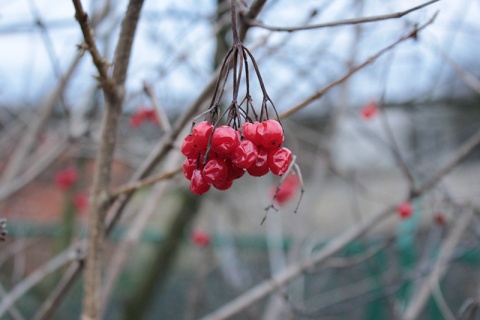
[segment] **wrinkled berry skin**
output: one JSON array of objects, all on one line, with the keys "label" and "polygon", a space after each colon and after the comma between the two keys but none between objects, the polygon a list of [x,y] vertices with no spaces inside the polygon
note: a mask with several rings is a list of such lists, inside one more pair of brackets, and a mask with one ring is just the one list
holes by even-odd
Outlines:
[{"label": "wrinkled berry skin", "polygon": [[258,150],[256,146],[252,142],[248,140],[242,140],[239,144],[234,151],[231,158],[234,165],[240,168],[246,169],[250,167],[256,160],[258,156]]},{"label": "wrinkled berry skin", "polygon": [[190,186],[190,189],[193,194],[200,195],[205,193],[208,192],[210,188],[210,184],[206,182],[202,175],[202,174],[201,170],[197,169],[195,169],[192,174]]},{"label": "wrinkled berry skin", "polygon": [[237,133],[234,129],[228,126],[220,126],[215,129],[212,136],[211,143],[212,151],[220,155],[225,156],[230,156],[238,145],[239,141]]},{"label": "wrinkled berry skin", "polygon": [[265,175],[269,172],[268,161],[268,155],[266,150],[262,149],[258,149],[258,156],[256,160],[247,170],[248,173],[252,176],[259,177]]},{"label": "wrinkled berry skin", "polygon": [[186,158],[182,166],[182,169],[185,177],[189,180],[191,180],[193,173],[194,170],[197,169],[197,161],[196,159],[192,159]]},{"label": "wrinkled berry skin", "polygon": [[277,149],[271,150],[268,155],[268,166],[271,172],[277,176],[281,176],[285,174],[289,167],[292,159],[292,154],[290,150],[286,148],[282,147]]},{"label": "wrinkled berry skin", "polygon": [[279,147],[283,143],[284,139],[283,129],[279,122],[275,120],[265,120],[258,125],[256,138],[261,147],[268,150]]},{"label": "wrinkled berry skin", "polygon": [[255,146],[259,146],[259,143],[257,137],[257,129],[260,124],[260,122],[248,123],[250,122],[246,122],[242,124],[242,129],[244,137],[244,140],[248,140],[252,142]]},{"label": "wrinkled berry skin", "polygon": [[208,142],[209,137],[213,129],[213,125],[210,122],[204,121],[195,125],[192,132],[193,140],[194,147],[198,150],[203,150],[207,148]]},{"label": "wrinkled berry skin", "polygon": [[218,159],[210,159],[207,163],[203,169],[202,172],[203,177],[207,183],[211,184],[215,184],[220,183],[227,179],[228,171],[228,167],[226,163],[222,160]]}]

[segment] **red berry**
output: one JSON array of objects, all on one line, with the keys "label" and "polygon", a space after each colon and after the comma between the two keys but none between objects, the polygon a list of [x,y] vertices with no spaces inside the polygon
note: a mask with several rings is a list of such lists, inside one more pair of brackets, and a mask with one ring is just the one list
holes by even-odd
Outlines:
[{"label": "red berry", "polygon": [[193,129],[192,133],[193,137],[193,142],[196,149],[201,150],[206,149],[208,144],[208,140],[211,132],[213,129],[212,123],[205,121],[198,123]]},{"label": "red berry", "polygon": [[77,170],[73,167],[69,167],[65,169],[57,172],[55,176],[55,182],[58,187],[64,190],[68,189],[74,185],[78,179],[78,174]]},{"label": "red berry", "polygon": [[436,214],[434,218],[436,223],[439,225],[444,226],[448,223],[447,222],[446,219],[444,215],[440,213],[439,213],[437,214]]},{"label": "red berry", "polygon": [[211,142],[212,148],[214,152],[224,156],[229,156],[235,149],[239,143],[239,140],[236,131],[232,128],[228,126],[220,126],[215,129],[213,133]]},{"label": "red berry", "polygon": [[195,159],[191,159],[187,158],[187,160],[186,158],[182,167],[185,177],[189,180],[191,180],[192,176],[194,170],[197,169],[197,160]]},{"label": "red berry", "polygon": [[[292,199],[299,185],[299,181],[298,176],[297,176],[293,174],[289,174],[285,179],[283,183],[282,183],[275,199],[275,201],[278,205],[282,206],[290,200]],[[271,191],[271,196],[274,196],[277,188],[273,187]]]},{"label": "red berry", "polygon": [[377,113],[378,111],[378,107],[376,102],[374,100],[366,105],[361,109],[361,114],[364,119],[370,119],[374,117]]},{"label": "red berry", "polygon": [[233,184],[233,180],[229,179],[228,180],[228,176],[225,180],[215,183],[213,185],[216,189],[221,190],[223,191],[231,188]]},{"label": "red berry", "polygon": [[204,176],[205,181],[211,184],[220,183],[226,179],[228,174],[228,167],[226,163],[222,160],[218,159],[212,159],[207,162],[207,163],[203,169],[202,172],[203,178]]},{"label": "red berry", "polygon": [[268,165],[273,174],[280,176],[282,176],[288,169],[292,159],[292,154],[290,150],[286,148],[282,147],[281,148],[275,149],[269,152],[268,157]]},{"label": "red berry", "polygon": [[259,177],[264,175],[268,173],[269,172],[268,161],[268,156],[267,152],[263,149],[259,148],[258,151],[258,156],[256,160],[247,170],[248,173],[252,176]]},{"label": "red berry", "polygon": [[258,156],[258,150],[256,146],[252,142],[248,140],[242,140],[236,148],[232,154],[231,158],[234,165],[240,168],[247,168],[251,166],[256,160]]},{"label": "red berry", "polygon": [[245,169],[235,166],[228,158],[226,162],[228,166],[228,173],[227,180],[233,180],[237,179],[241,177],[246,173]]},{"label": "red berry", "polygon": [[284,139],[283,129],[279,122],[275,120],[267,120],[260,123],[257,128],[257,139],[260,145],[267,150],[278,147],[283,143]]},{"label": "red berry", "polygon": [[404,202],[397,207],[397,212],[400,218],[403,219],[409,218],[412,214],[413,210],[412,206],[410,202]]},{"label": "red berry", "polygon": [[210,184],[206,182],[202,175],[202,174],[201,170],[197,169],[195,169],[192,174],[191,180],[190,187],[191,192],[197,195],[200,195],[206,193],[210,188]]},{"label": "red berry", "polygon": [[186,156],[188,158],[196,158],[196,157],[198,154],[198,150],[195,148],[193,140],[194,140],[192,135],[188,135],[184,140],[181,149],[182,154]]},{"label": "red berry", "polygon": [[249,123],[250,122],[246,122],[242,124],[242,128],[245,141],[246,140],[248,140],[252,142],[255,146],[259,146],[259,143],[257,137],[257,128],[260,124],[259,122]]},{"label": "red berry", "polygon": [[204,231],[198,230],[197,230],[192,233],[192,240],[195,245],[201,247],[205,247],[209,245],[210,243],[210,237],[208,233]]},{"label": "red berry", "polygon": [[88,209],[89,201],[88,196],[86,192],[81,192],[76,194],[75,194],[73,198],[73,204],[76,210],[80,212],[82,212]]}]

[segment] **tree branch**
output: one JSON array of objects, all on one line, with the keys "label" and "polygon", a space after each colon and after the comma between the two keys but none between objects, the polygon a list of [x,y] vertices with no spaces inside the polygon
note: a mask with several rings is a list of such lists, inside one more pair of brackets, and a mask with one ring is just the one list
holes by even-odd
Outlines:
[{"label": "tree branch", "polygon": [[429,21],[422,25],[423,26],[416,27],[407,34],[403,36],[396,41],[390,45],[386,47],[367,59],[362,63],[356,66],[351,69],[345,74],[340,78],[334,81],[318,91],[300,103],[279,115],[280,118],[285,118],[295,113],[304,108],[310,104],[314,101],[320,98],[327,92],[334,87],[344,82],[354,74],[375,61],[384,54],[386,53],[402,42],[410,38],[414,37],[417,33],[433,23],[437,15],[436,12]]},{"label": "tree branch", "polygon": [[447,263],[451,258],[454,252],[456,246],[468,225],[470,220],[473,215],[473,210],[469,209],[461,215],[455,225],[447,239],[445,239],[440,251],[436,262],[430,274],[421,287],[417,290],[417,294],[412,297],[411,302],[406,309],[403,319],[408,320],[412,320],[417,319],[429,297],[432,289],[436,286],[447,270]]},{"label": "tree branch", "polygon": [[327,23],[317,24],[305,26],[291,27],[278,27],[265,25],[258,21],[252,20],[247,20],[247,24],[252,27],[254,26],[266,29],[272,31],[276,31],[289,32],[307,30],[322,28],[327,27],[333,27],[347,25],[352,25],[373,22],[381,21],[391,19],[395,19],[400,18],[412,12],[416,11],[432,4],[441,0],[432,0],[420,5],[404,11],[391,14],[360,18],[349,19]]},{"label": "tree branch", "polygon": [[121,28],[119,38],[115,52],[115,57],[112,77],[108,76],[108,66],[96,47],[88,21],[88,15],[84,12],[79,0],[72,0],[75,7],[76,16],[95,65],[100,75],[100,83],[104,91],[105,99],[105,112],[102,119],[100,144],[95,164],[88,228],[88,241],[87,258],[85,270],[85,281],[82,320],[99,320],[101,308],[101,287],[102,247],[104,236],[104,220],[109,204],[109,185],[111,177],[111,170],[116,142],[117,128],[125,94],[124,85],[129,64],[133,41],[144,0],[130,0]]}]

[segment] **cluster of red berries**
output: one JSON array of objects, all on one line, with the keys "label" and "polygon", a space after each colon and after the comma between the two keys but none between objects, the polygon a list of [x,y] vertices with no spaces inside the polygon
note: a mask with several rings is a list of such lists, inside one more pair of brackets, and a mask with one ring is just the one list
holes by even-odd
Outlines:
[{"label": "cluster of red berries", "polygon": [[149,121],[153,123],[154,124],[159,124],[159,121],[158,116],[154,109],[149,109],[142,107],[139,110],[132,114],[131,119],[130,117],[129,123],[131,127],[136,128],[143,124],[144,122]]},{"label": "cluster of red berries", "polygon": [[183,171],[186,178],[191,181],[190,186],[192,193],[199,195],[208,191],[212,185],[219,190],[228,190],[232,185],[234,180],[240,178],[247,172],[252,176],[259,177],[271,172],[276,175],[281,176],[286,173],[292,159],[292,154],[289,149],[282,147],[284,139],[283,129],[279,122],[272,120],[267,120],[260,122],[244,122],[240,131],[228,126],[219,126],[215,128],[210,122],[206,121],[201,122],[194,126],[191,134],[185,137],[181,150],[187,158],[183,165]]}]

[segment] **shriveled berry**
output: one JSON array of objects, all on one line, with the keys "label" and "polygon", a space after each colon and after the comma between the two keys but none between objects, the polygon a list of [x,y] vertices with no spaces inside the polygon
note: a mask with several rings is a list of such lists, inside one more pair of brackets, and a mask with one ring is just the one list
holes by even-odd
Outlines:
[{"label": "shriveled berry", "polygon": [[258,127],[260,123],[259,122],[249,123],[251,122],[246,122],[242,124],[242,128],[245,141],[246,140],[248,140],[252,142],[255,146],[259,146],[259,143],[257,137],[257,127]]},{"label": "shriveled berry", "polygon": [[202,172],[203,178],[204,176],[205,181],[211,184],[219,183],[223,181],[227,178],[228,172],[228,167],[226,163],[222,160],[220,159],[212,159],[207,162],[207,163],[203,169]]},{"label": "shriveled berry", "polygon": [[195,169],[192,174],[191,182],[190,184],[190,188],[191,192],[197,195],[200,195],[206,193],[210,188],[210,184],[203,178],[201,170],[197,169]]},{"label": "shriveled berry", "polygon": [[239,143],[239,140],[236,131],[232,127],[226,126],[220,126],[215,129],[213,133],[211,142],[212,150],[218,154],[224,156],[230,156],[233,152]]},{"label": "shriveled berry", "polygon": [[182,166],[182,169],[185,176],[188,180],[191,180],[192,176],[194,170],[197,169],[197,161],[196,159],[192,159],[186,158]]},{"label": "shriveled berry", "polygon": [[224,180],[214,184],[213,185],[216,189],[221,190],[223,191],[231,188],[233,184],[233,180],[228,179],[228,176],[227,179]]},{"label": "shriveled berry", "polygon": [[268,155],[266,150],[259,148],[258,151],[258,156],[256,160],[247,170],[248,173],[252,176],[259,177],[264,175],[268,173],[269,172],[268,161]]},{"label": "shriveled berry", "polygon": [[291,162],[292,158],[292,154],[290,150],[281,146],[280,148],[276,149],[270,151],[268,155],[268,166],[272,173],[276,175],[281,176],[286,172]]},{"label": "shriveled berry", "polygon": [[196,149],[201,150],[206,149],[208,144],[208,140],[211,132],[213,130],[213,126],[210,122],[204,121],[195,125],[192,132],[193,139],[193,143]]},{"label": "shriveled berry", "polygon": [[181,149],[182,154],[186,156],[188,158],[196,158],[198,151],[194,146],[193,137],[192,135],[188,135],[184,140]]},{"label": "shriveled berry", "polygon": [[271,119],[272,120],[266,120],[260,123],[257,128],[257,139],[259,143],[263,148],[268,149],[277,148],[283,143],[284,139],[283,129],[279,122],[275,120]]},{"label": "shriveled berry", "polygon": [[247,140],[242,140],[231,155],[232,163],[236,166],[240,168],[249,168],[256,160],[258,156],[258,150],[256,146],[251,141]]},{"label": "shriveled berry", "polygon": [[245,169],[241,168],[238,167],[233,164],[230,159],[227,159],[226,162],[228,166],[228,173],[227,180],[233,180],[237,179],[241,177],[246,173]]}]

